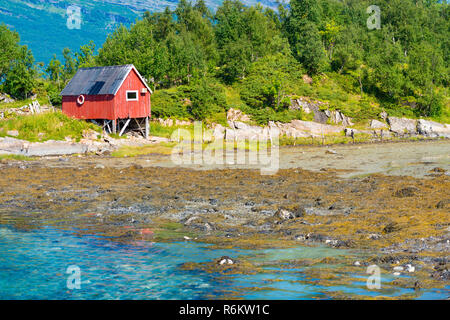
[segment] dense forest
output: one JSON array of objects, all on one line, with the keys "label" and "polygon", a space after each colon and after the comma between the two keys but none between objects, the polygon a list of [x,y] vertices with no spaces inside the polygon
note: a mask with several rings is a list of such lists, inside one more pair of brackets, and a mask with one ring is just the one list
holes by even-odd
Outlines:
[{"label": "dense forest", "polygon": [[[1,90],[17,98],[25,98],[33,93],[47,93],[54,104],[60,103],[59,92],[79,68],[102,65],[134,64],[155,90],[152,100],[153,116],[198,119],[212,119],[218,122],[229,107],[239,108],[252,115],[257,122],[263,123],[269,120],[285,121],[306,117],[299,111],[288,109],[292,98],[304,96],[327,102],[327,107],[338,109],[357,120],[376,118],[383,108],[392,114],[414,117],[432,117],[446,122],[450,118],[448,90],[450,51],[450,10],[445,1],[429,0],[291,0],[289,4],[280,3],[277,11],[257,5],[248,8],[237,0],[227,0],[214,12],[209,11],[203,0],[192,3],[185,0],[180,0],[177,9],[154,13],[147,12],[129,28],[122,26],[115,30],[98,50],[93,42],[81,47],[77,53],[64,48],[62,62],[54,57],[46,67],[34,61],[32,54],[26,47],[19,44],[19,36],[4,25],[0,26],[0,66]],[[377,12],[368,8],[375,5],[380,9],[380,25],[374,28],[369,26]]]}]

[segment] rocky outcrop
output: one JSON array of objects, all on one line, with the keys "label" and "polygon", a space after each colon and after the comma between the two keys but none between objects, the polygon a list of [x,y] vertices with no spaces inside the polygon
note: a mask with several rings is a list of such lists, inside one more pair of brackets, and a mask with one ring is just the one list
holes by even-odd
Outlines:
[{"label": "rocky outcrop", "polygon": [[450,138],[450,125],[446,124],[443,124],[432,121],[420,119],[419,120],[403,118],[392,117],[388,117],[387,119],[390,126],[390,131],[398,135],[410,134],[417,134],[429,137],[439,137]]},{"label": "rocky outcrop", "polygon": [[[323,135],[342,133],[345,127],[322,124],[310,121],[294,120],[289,123],[274,122],[270,120],[268,126],[263,127],[250,125],[237,121],[233,122],[233,127],[225,129],[225,138],[227,141],[240,140],[258,140],[265,141],[278,132],[280,136],[285,136],[293,138],[312,137],[320,137]],[[222,135],[218,134],[218,138]]]},{"label": "rocky outcrop", "polygon": [[395,133],[400,135],[407,134],[415,134],[417,129],[417,120],[404,118],[390,117],[388,117],[387,120],[390,126],[390,130]]},{"label": "rocky outcrop", "polygon": [[222,140],[225,138],[225,134],[226,128],[219,124],[216,124],[213,128],[213,139],[216,140]]},{"label": "rocky outcrop", "polygon": [[324,102],[310,99],[306,97],[302,97],[295,99],[291,100],[290,110],[301,110],[307,114],[314,113],[314,121],[325,125],[329,121],[334,124],[341,124],[344,126],[352,126],[353,124],[351,118],[344,115],[341,111],[337,110],[328,110],[328,104]]},{"label": "rocky outcrop", "polygon": [[322,110],[326,104],[326,103],[317,100],[313,100],[306,97],[299,97],[299,98],[291,100],[291,106],[288,108],[291,110],[301,110],[307,114],[314,113],[314,121],[324,124],[328,122],[328,117],[326,113]]},{"label": "rocky outcrop", "polygon": [[339,133],[343,131],[344,127],[340,126],[336,126],[324,124],[308,121],[296,120],[294,120],[290,122],[290,126],[299,131],[301,131],[309,133],[310,135],[317,136]]},{"label": "rocky outcrop", "polygon": [[264,141],[270,139],[270,133],[271,129],[268,127],[262,127],[249,125],[239,121],[230,122],[233,126],[230,128],[226,128],[225,133],[225,138],[227,141],[242,140],[257,140]]},{"label": "rocky outcrop", "polygon": [[417,122],[417,132],[422,135],[430,137],[441,137],[450,138],[450,125],[446,124],[443,124],[431,121],[420,119]]},{"label": "rocky outcrop", "polygon": [[332,124],[341,124],[344,126],[350,126],[354,125],[352,122],[352,118],[345,116],[341,111],[337,110],[329,111],[331,110],[326,110],[325,113],[329,118]]},{"label": "rocky outcrop", "polygon": [[0,103],[10,103],[15,102],[15,100],[11,98],[8,94],[0,93]]},{"label": "rocky outcrop", "polygon": [[[386,112],[382,112],[381,116],[386,119],[387,123],[374,119],[370,121],[370,129],[364,130],[350,128],[353,124],[351,118],[346,116],[338,110],[328,110],[322,111],[318,108],[325,104],[319,101],[312,101],[306,98],[299,98],[292,101],[291,109],[302,110],[306,113],[314,112],[315,116],[315,121],[292,120],[288,123],[269,121],[267,126],[259,126],[250,124],[251,118],[240,110],[230,108],[227,113],[227,121],[230,128],[226,128],[219,124],[212,124],[204,139],[205,141],[220,140],[234,141],[245,140],[257,140],[264,141],[272,139],[277,133],[281,136],[285,136],[291,138],[317,138],[328,135],[344,133],[346,136],[351,137],[360,134],[370,135],[379,139],[388,138],[393,136],[414,135],[418,134],[431,137],[443,137],[450,138],[450,126],[448,125],[426,120],[418,120],[394,117],[388,117]],[[166,126],[174,126],[192,125],[192,122],[169,119],[155,119],[160,123]],[[327,121],[333,123],[328,125]]]},{"label": "rocky outcrop", "polygon": [[347,137],[352,137],[352,133],[353,131],[353,136],[362,134],[371,135],[375,137],[386,138],[392,137],[392,133],[386,129],[363,130],[359,130],[352,128],[347,128],[343,131]]},{"label": "rocky outcrop", "polygon": [[388,126],[388,125],[380,121],[376,120],[371,120],[370,124],[370,128],[373,129],[380,129],[387,128]]},{"label": "rocky outcrop", "polygon": [[98,132],[87,130],[83,135],[84,137],[78,142],[74,142],[69,136],[63,141],[57,141],[51,140],[43,142],[30,142],[10,137],[0,138],[0,154],[8,154],[30,156],[57,156],[90,153],[102,154],[113,151],[125,145],[132,146],[142,146],[151,143],[168,142],[167,138],[151,137],[148,141],[142,137],[137,137],[130,136],[126,139],[114,139],[108,136],[98,139]]},{"label": "rocky outcrop", "polygon": [[292,125],[292,123],[285,123],[269,121],[269,127],[278,129],[279,131],[280,136],[285,136],[293,138],[311,137],[311,134],[305,131],[303,131],[299,130]]},{"label": "rocky outcrop", "polygon": [[48,141],[41,143],[32,143],[25,141],[13,138],[8,137],[0,139],[0,154],[12,154],[28,156],[53,156],[73,154],[86,153],[88,150],[88,146],[84,144],[80,143],[73,143],[65,141]]},{"label": "rocky outcrop", "polygon": [[236,121],[243,122],[247,122],[251,121],[250,117],[242,112],[241,110],[230,108],[227,113],[227,120],[230,126],[231,127],[232,127],[232,123]]}]

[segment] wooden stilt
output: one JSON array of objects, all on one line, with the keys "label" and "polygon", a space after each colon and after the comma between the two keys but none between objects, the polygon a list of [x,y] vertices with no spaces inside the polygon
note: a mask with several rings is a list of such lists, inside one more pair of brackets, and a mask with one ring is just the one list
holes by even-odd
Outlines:
[{"label": "wooden stilt", "polygon": [[123,136],[122,135],[129,124],[131,120],[132,119],[128,119],[122,128],[119,134],[119,136]]},{"label": "wooden stilt", "polygon": [[141,124],[135,117],[134,119],[137,125],[139,130],[141,133],[143,137],[145,137],[145,133],[143,129],[142,128]]},{"label": "wooden stilt", "polygon": [[112,120],[112,133],[115,134],[117,133],[117,120]]},{"label": "wooden stilt", "polygon": [[111,121],[110,120],[106,120],[106,125],[108,129],[110,135],[112,132],[112,130],[110,124]]},{"label": "wooden stilt", "polygon": [[107,133],[111,134],[112,132],[111,128],[109,124],[110,120],[105,120],[107,119],[103,120],[103,130]]},{"label": "wooden stilt", "polygon": [[145,139],[148,139],[150,131],[149,124],[149,118],[148,115],[145,119]]}]

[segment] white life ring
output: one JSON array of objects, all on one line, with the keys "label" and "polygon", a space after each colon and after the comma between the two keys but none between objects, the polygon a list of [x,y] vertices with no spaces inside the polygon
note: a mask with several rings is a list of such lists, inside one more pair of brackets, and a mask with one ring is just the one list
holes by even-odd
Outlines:
[{"label": "white life ring", "polygon": [[85,99],[84,95],[79,95],[77,99],[77,103],[80,105],[83,105],[85,101]]}]

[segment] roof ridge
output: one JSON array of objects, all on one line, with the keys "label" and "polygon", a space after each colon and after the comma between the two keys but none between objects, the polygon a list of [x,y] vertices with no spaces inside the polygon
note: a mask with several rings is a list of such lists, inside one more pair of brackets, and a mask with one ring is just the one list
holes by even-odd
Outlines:
[{"label": "roof ridge", "polygon": [[126,65],[121,65],[107,66],[103,66],[89,67],[79,68],[79,70],[88,70],[95,69],[110,68],[127,67],[134,67],[134,65],[132,64],[124,64]]}]

